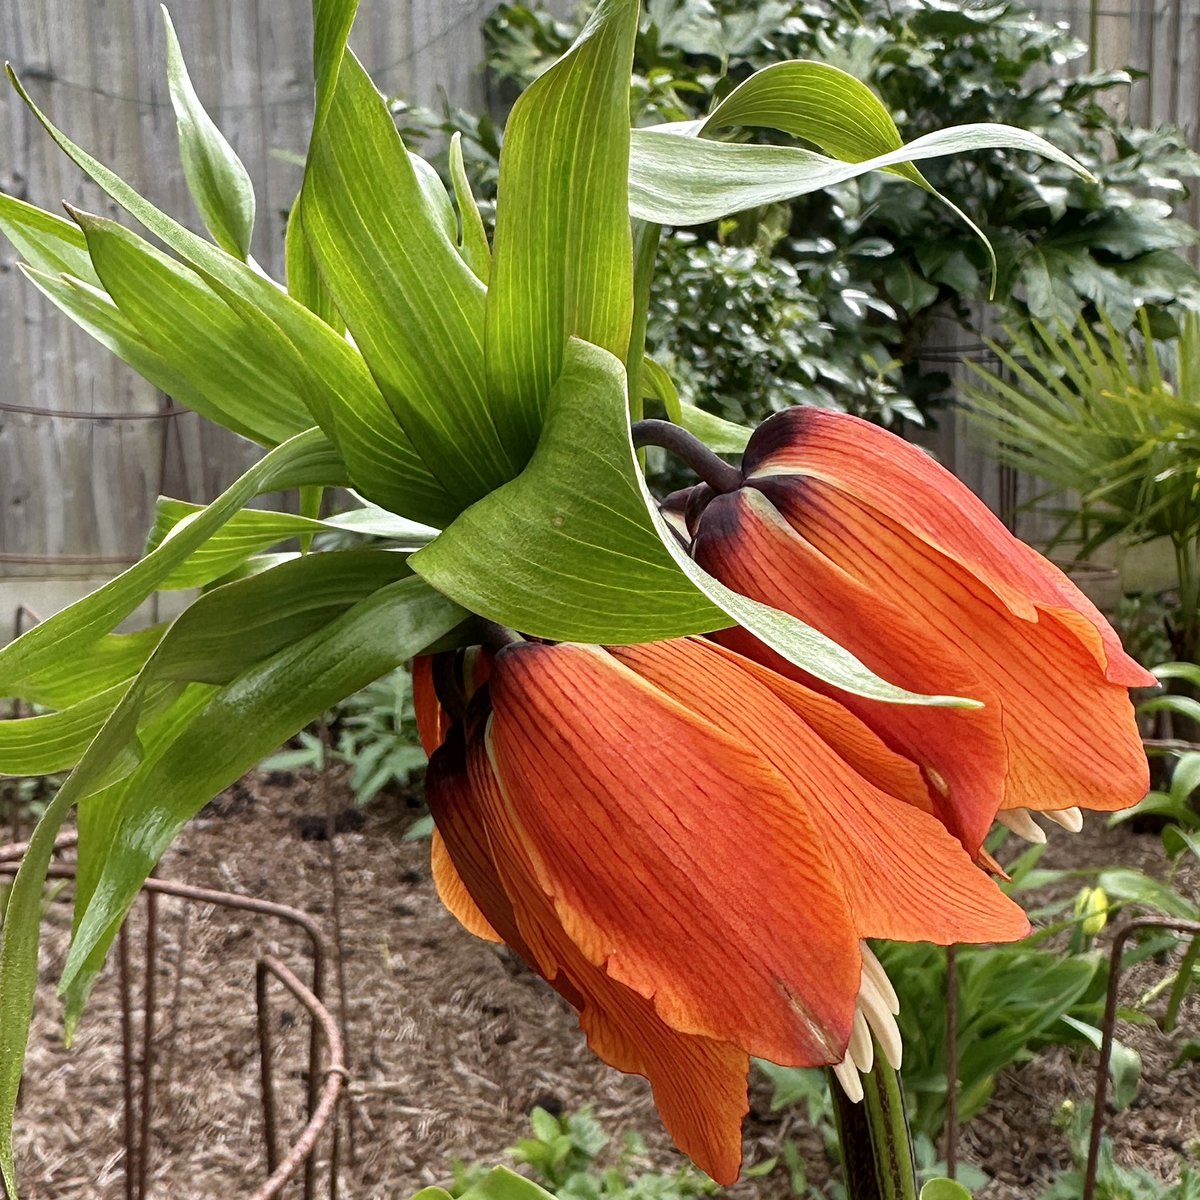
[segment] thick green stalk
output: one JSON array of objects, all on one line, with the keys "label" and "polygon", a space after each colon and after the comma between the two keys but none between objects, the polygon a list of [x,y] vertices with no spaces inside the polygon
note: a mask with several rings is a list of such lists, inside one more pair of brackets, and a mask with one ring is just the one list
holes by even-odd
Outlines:
[{"label": "thick green stalk", "polygon": [[874,1069],[862,1077],[865,1096],[857,1105],[848,1099],[831,1071],[827,1072],[834,1103],[836,1123],[842,1150],[848,1200],[917,1200],[916,1169],[899,1076],[883,1058],[877,1044]]}]

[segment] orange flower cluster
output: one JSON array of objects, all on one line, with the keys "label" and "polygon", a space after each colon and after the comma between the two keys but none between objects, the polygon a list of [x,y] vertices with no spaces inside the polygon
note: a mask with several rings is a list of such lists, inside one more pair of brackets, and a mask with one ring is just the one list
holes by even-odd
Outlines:
[{"label": "orange flower cluster", "polygon": [[914,692],[964,695],[984,702],[974,710],[891,705],[844,694],[784,662],[744,630],[637,646],[550,645],[521,641],[476,655],[455,721],[437,700],[432,660],[418,662],[415,677],[421,733],[432,754],[427,790],[436,825],[432,863],[440,896],[465,927],[483,938],[505,942],[575,1007],[592,1048],[606,1063],[648,1077],[665,1124],[681,1148],[722,1184],[738,1178],[749,1056],[795,1066],[831,1065],[853,1096],[878,1044],[898,1066],[895,995],[864,939],[950,943],[1010,941],[1025,936],[1029,922],[980,866],[983,838],[999,812],[1017,826],[1033,825],[1030,809],[1074,826],[1079,808],[1116,809],[1135,803],[1147,790],[1146,765],[1126,689],[1154,681],[1126,655],[1106,621],[1057,569],[1013,538],[967,489],[918,450],[854,417],[808,409],[781,413],[759,428],[745,453],[740,484],[722,495],[701,484],[687,497],[684,524],[698,563],[730,587],[803,619],[846,647],[876,673]]}]

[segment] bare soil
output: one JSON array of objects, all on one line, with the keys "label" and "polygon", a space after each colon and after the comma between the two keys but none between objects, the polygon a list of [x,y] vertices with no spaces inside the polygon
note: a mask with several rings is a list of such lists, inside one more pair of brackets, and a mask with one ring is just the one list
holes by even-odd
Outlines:
[{"label": "bare soil", "polygon": [[[421,1186],[450,1179],[454,1160],[502,1162],[504,1149],[528,1132],[528,1112],[536,1105],[563,1111],[589,1106],[613,1137],[635,1130],[647,1140],[647,1166],[670,1169],[681,1162],[660,1127],[644,1081],[609,1070],[589,1055],[570,1008],[507,953],[469,937],[440,906],[429,878],[427,843],[402,837],[417,813],[401,798],[369,808],[360,829],[351,815],[335,839],[346,923],[343,944],[352,1081],[341,1136],[340,1195],[355,1200],[404,1200]],[[159,909],[150,1196],[192,1200],[249,1195],[265,1177],[254,1000],[254,965],[260,953],[276,954],[307,978],[303,938],[277,921],[162,898]],[[54,988],[70,926],[66,891],[48,905],[43,977],[18,1122],[18,1160],[29,1200],[113,1200],[124,1195],[120,1013],[115,954],[104,972],[73,1050],[64,1048]],[[345,811],[351,802],[342,782],[254,775],[228,791],[191,824],[159,869],[163,877],[296,905],[321,921],[332,944],[330,842],[321,839],[327,803]],[[959,1155],[993,1175],[981,1200],[1033,1199],[1071,1160],[1056,1119],[1064,1099],[1083,1103],[1091,1093],[1095,1058],[1057,1049],[999,1078],[993,1103],[963,1133]],[[1178,1034],[1167,1039],[1153,1026],[1122,1026],[1120,1035],[1140,1050],[1146,1069],[1136,1105],[1110,1120],[1119,1160],[1145,1166],[1167,1180],[1179,1170],[1180,1154],[1200,1144],[1200,1066],[1169,1070],[1182,1039],[1200,1037],[1200,1005],[1190,1003]],[[304,1011],[279,989],[273,993],[276,1074],[285,1142],[303,1123],[307,1029]],[[1079,836],[1055,835],[1045,866],[1122,864],[1163,871],[1157,836],[1105,830],[1097,819]],[[776,1154],[782,1137],[795,1139],[814,1183],[830,1175],[820,1139],[797,1111],[769,1112],[770,1090],[759,1080],[746,1130],[748,1165]],[[784,1170],[734,1188],[732,1200],[782,1200],[791,1193]],[[139,906],[129,925],[137,1029],[139,1025],[144,917]],[[1142,992],[1167,968],[1151,962],[1130,976],[1124,995]],[[324,1195],[329,1137],[321,1145],[318,1195]],[[1175,883],[1200,895],[1195,870]],[[326,996],[337,1011],[333,978]]]}]

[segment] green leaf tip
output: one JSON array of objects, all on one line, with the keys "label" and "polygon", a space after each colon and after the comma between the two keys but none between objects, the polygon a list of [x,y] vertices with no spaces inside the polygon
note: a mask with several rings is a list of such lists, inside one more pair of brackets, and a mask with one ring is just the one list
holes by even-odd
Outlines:
[{"label": "green leaf tip", "polygon": [[205,110],[190,79],[175,30],[166,6],[160,5],[166,45],[168,87],[177,123],[180,158],[188,188],[207,228],[220,246],[243,261],[249,259],[256,204],[252,182],[241,160]]}]

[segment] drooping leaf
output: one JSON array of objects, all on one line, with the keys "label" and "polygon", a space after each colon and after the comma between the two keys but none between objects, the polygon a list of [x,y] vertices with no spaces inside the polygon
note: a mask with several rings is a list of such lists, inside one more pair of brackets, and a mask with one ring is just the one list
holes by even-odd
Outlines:
[{"label": "drooping leaf", "polygon": [[49,775],[68,769],[74,765],[126,690],[127,683],[118,683],[57,712],[0,721],[0,776],[31,777]]},{"label": "drooping leaf", "polygon": [[[891,114],[867,85],[836,66],[810,60],[780,62],[755,73],[732,91],[700,125],[701,133],[734,126],[772,128],[810,142],[830,157],[848,162],[862,161],[900,148],[903,142]],[[928,189],[928,184],[909,162],[889,168],[894,172]]]},{"label": "drooping leaf", "polygon": [[[121,800],[120,813],[106,813],[115,830],[97,866],[83,875],[97,880],[77,929],[63,980],[72,1014],[76,1016],[105,951],[145,878],[182,824],[210,798],[336,700],[359,688],[437,640],[463,619],[462,611],[413,577],[384,587],[306,637],[258,663],[215,692],[201,694],[203,700],[155,744],[158,751],[108,795]],[[33,835],[8,899],[0,948],[0,1172],[10,1196],[16,1196],[11,1129],[36,984],[41,891],[56,834],[70,808],[107,777],[111,763],[133,742],[158,655],[166,656],[171,648],[165,638],[52,802]],[[187,638],[186,627],[176,626],[169,636],[176,647]],[[237,628],[229,635],[236,651]]]},{"label": "drooping leaf", "polygon": [[[309,537],[320,532],[343,531],[364,532],[396,541],[398,548],[415,549],[427,543],[438,531],[377,511],[357,517],[352,513],[321,520],[285,513],[246,508],[229,519],[223,527],[158,584],[160,591],[201,587],[234,571],[254,554],[287,539]],[[194,519],[205,511],[204,507],[174,500],[160,500],[156,508],[155,524],[149,537],[147,550],[153,552],[184,523]]]},{"label": "drooping leaf", "polygon": [[521,95],[508,121],[500,163],[499,196],[490,289],[487,300],[487,382],[489,399],[502,427],[511,431],[526,460],[537,442],[542,415],[562,365],[569,336],[577,336],[625,360],[632,326],[633,255],[626,183],[630,143],[628,86],[638,15],[637,0],[603,0],[571,49]]},{"label": "drooping leaf", "polygon": [[338,700],[359,689],[438,641],[467,616],[459,607],[417,579],[407,578],[383,587],[305,637],[261,661],[218,690],[154,761],[144,761],[113,796],[92,798],[104,810],[89,812],[85,827],[100,844],[92,848],[100,858],[90,875],[98,879],[82,913],[61,982],[71,1010],[77,1013],[109,943],[147,875],[181,828],[208,800]]},{"label": "drooping leaf", "polygon": [[858,694],[898,703],[961,703],[947,698],[916,696],[882,681],[845,650],[801,621],[731,591],[696,566],[663,520],[639,470],[630,437],[624,368],[606,351],[573,338],[559,381],[552,393],[542,440],[523,475],[470,508],[410,561],[415,571],[471,611],[522,632],[555,640],[618,644],[707,632],[738,622],[781,654],[823,680]]},{"label": "drooping leaf", "polygon": [[68,274],[94,285],[100,282],[93,269],[82,232],[73,223],[6,194],[0,192],[0,231],[14,246],[26,264],[35,270],[50,275]]},{"label": "drooping leaf", "polygon": [[[1012,148],[1034,152],[1086,175],[1076,161],[1039,136],[1014,127],[996,124],[977,124],[952,127],[919,137],[897,149],[856,162],[845,162],[796,147],[721,143],[664,131],[665,127],[633,131],[630,170],[630,209],[635,218],[662,224],[686,226],[705,223],[750,208],[779,203],[881,169],[932,158],[990,148]],[[695,132],[691,122],[683,133]]]},{"label": "drooping leaf", "polygon": [[207,113],[193,87],[171,19],[165,6],[161,6],[167,54],[168,85],[177,123],[181,161],[188,188],[206,226],[219,245],[240,259],[248,259],[255,215],[255,195],[249,175],[237,154]]}]

